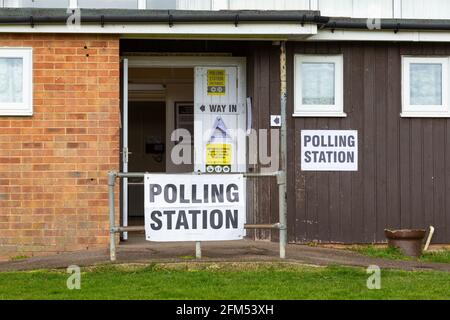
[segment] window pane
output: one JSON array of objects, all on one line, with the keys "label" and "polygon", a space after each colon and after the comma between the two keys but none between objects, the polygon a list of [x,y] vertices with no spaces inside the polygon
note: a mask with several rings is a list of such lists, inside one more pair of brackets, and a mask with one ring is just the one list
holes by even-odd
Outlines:
[{"label": "window pane", "polygon": [[69,0],[4,0],[4,7],[12,7],[33,8],[68,8],[69,6]]},{"label": "window pane", "polygon": [[442,64],[432,64],[410,63],[410,105],[442,105]]},{"label": "window pane", "polygon": [[335,63],[302,63],[301,71],[302,83],[302,105],[335,105]]},{"label": "window pane", "polygon": [[0,58],[0,103],[19,103],[23,102],[23,58]]},{"label": "window pane", "polygon": [[78,6],[81,8],[86,8],[103,9],[107,8],[120,9],[138,9],[138,0],[83,0],[78,0]]},{"label": "window pane", "polygon": [[147,0],[147,9],[176,9],[177,7],[177,1],[175,0]]}]

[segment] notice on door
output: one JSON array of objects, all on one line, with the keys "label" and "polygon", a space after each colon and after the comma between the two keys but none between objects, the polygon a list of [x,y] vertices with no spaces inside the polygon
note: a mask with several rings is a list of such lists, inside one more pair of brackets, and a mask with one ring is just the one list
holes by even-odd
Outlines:
[{"label": "notice on door", "polygon": [[304,171],[358,171],[358,132],[355,130],[301,130],[301,169]]},{"label": "notice on door", "polygon": [[208,69],[207,72],[207,94],[210,96],[224,96],[226,92],[226,74],[225,70],[221,69]]},{"label": "notice on door", "polygon": [[164,242],[191,241],[212,241],[241,240],[245,235],[244,225],[246,217],[245,204],[245,181],[243,175],[156,175],[148,174],[144,176],[145,208],[145,229],[147,241]]},{"label": "notice on door", "polygon": [[206,165],[222,165],[227,166],[231,165],[231,144],[223,143],[210,143],[206,145]]}]

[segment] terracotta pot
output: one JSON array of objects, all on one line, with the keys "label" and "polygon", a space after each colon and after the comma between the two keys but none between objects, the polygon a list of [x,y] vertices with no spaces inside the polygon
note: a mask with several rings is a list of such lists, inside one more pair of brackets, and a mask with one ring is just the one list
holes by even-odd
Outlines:
[{"label": "terracotta pot", "polygon": [[388,240],[389,247],[393,247],[397,248],[404,254],[408,256],[417,257],[421,256],[423,248],[423,240],[426,234],[426,231],[422,229],[408,230],[410,229],[398,230],[390,230],[386,229],[385,234]]}]

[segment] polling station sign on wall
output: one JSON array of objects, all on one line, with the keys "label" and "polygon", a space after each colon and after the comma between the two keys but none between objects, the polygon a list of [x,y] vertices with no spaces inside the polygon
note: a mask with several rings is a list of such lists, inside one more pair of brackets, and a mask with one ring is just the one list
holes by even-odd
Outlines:
[{"label": "polling station sign on wall", "polygon": [[355,130],[301,130],[301,169],[304,171],[358,171],[358,132]]},{"label": "polling station sign on wall", "polygon": [[245,204],[245,180],[243,175],[177,175],[156,175],[148,174],[144,176],[145,208],[145,225],[146,237],[147,241],[164,242],[189,241],[212,241],[241,240],[245,235],[244,225],[246,217]]}]

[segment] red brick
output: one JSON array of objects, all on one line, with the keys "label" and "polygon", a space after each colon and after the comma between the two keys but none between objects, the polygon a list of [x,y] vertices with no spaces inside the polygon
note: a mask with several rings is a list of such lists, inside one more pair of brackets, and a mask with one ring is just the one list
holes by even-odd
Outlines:
[{"label": "red brick", "polygon": [[1,117],[0,125],[0,228],[8,227],[0,233],[0,255],[4,243],[14,247],[23,254],[30,252],[42,254],[95,247],[106,247],[108,242],[108,231],[106,174],[110,170],[118,170],[119,158],[119,40],[117,35],[98,35],[4,34],[0,37],[0,46],[22,46],[33,47],[33,97],[35,109],[33,117]]}]

